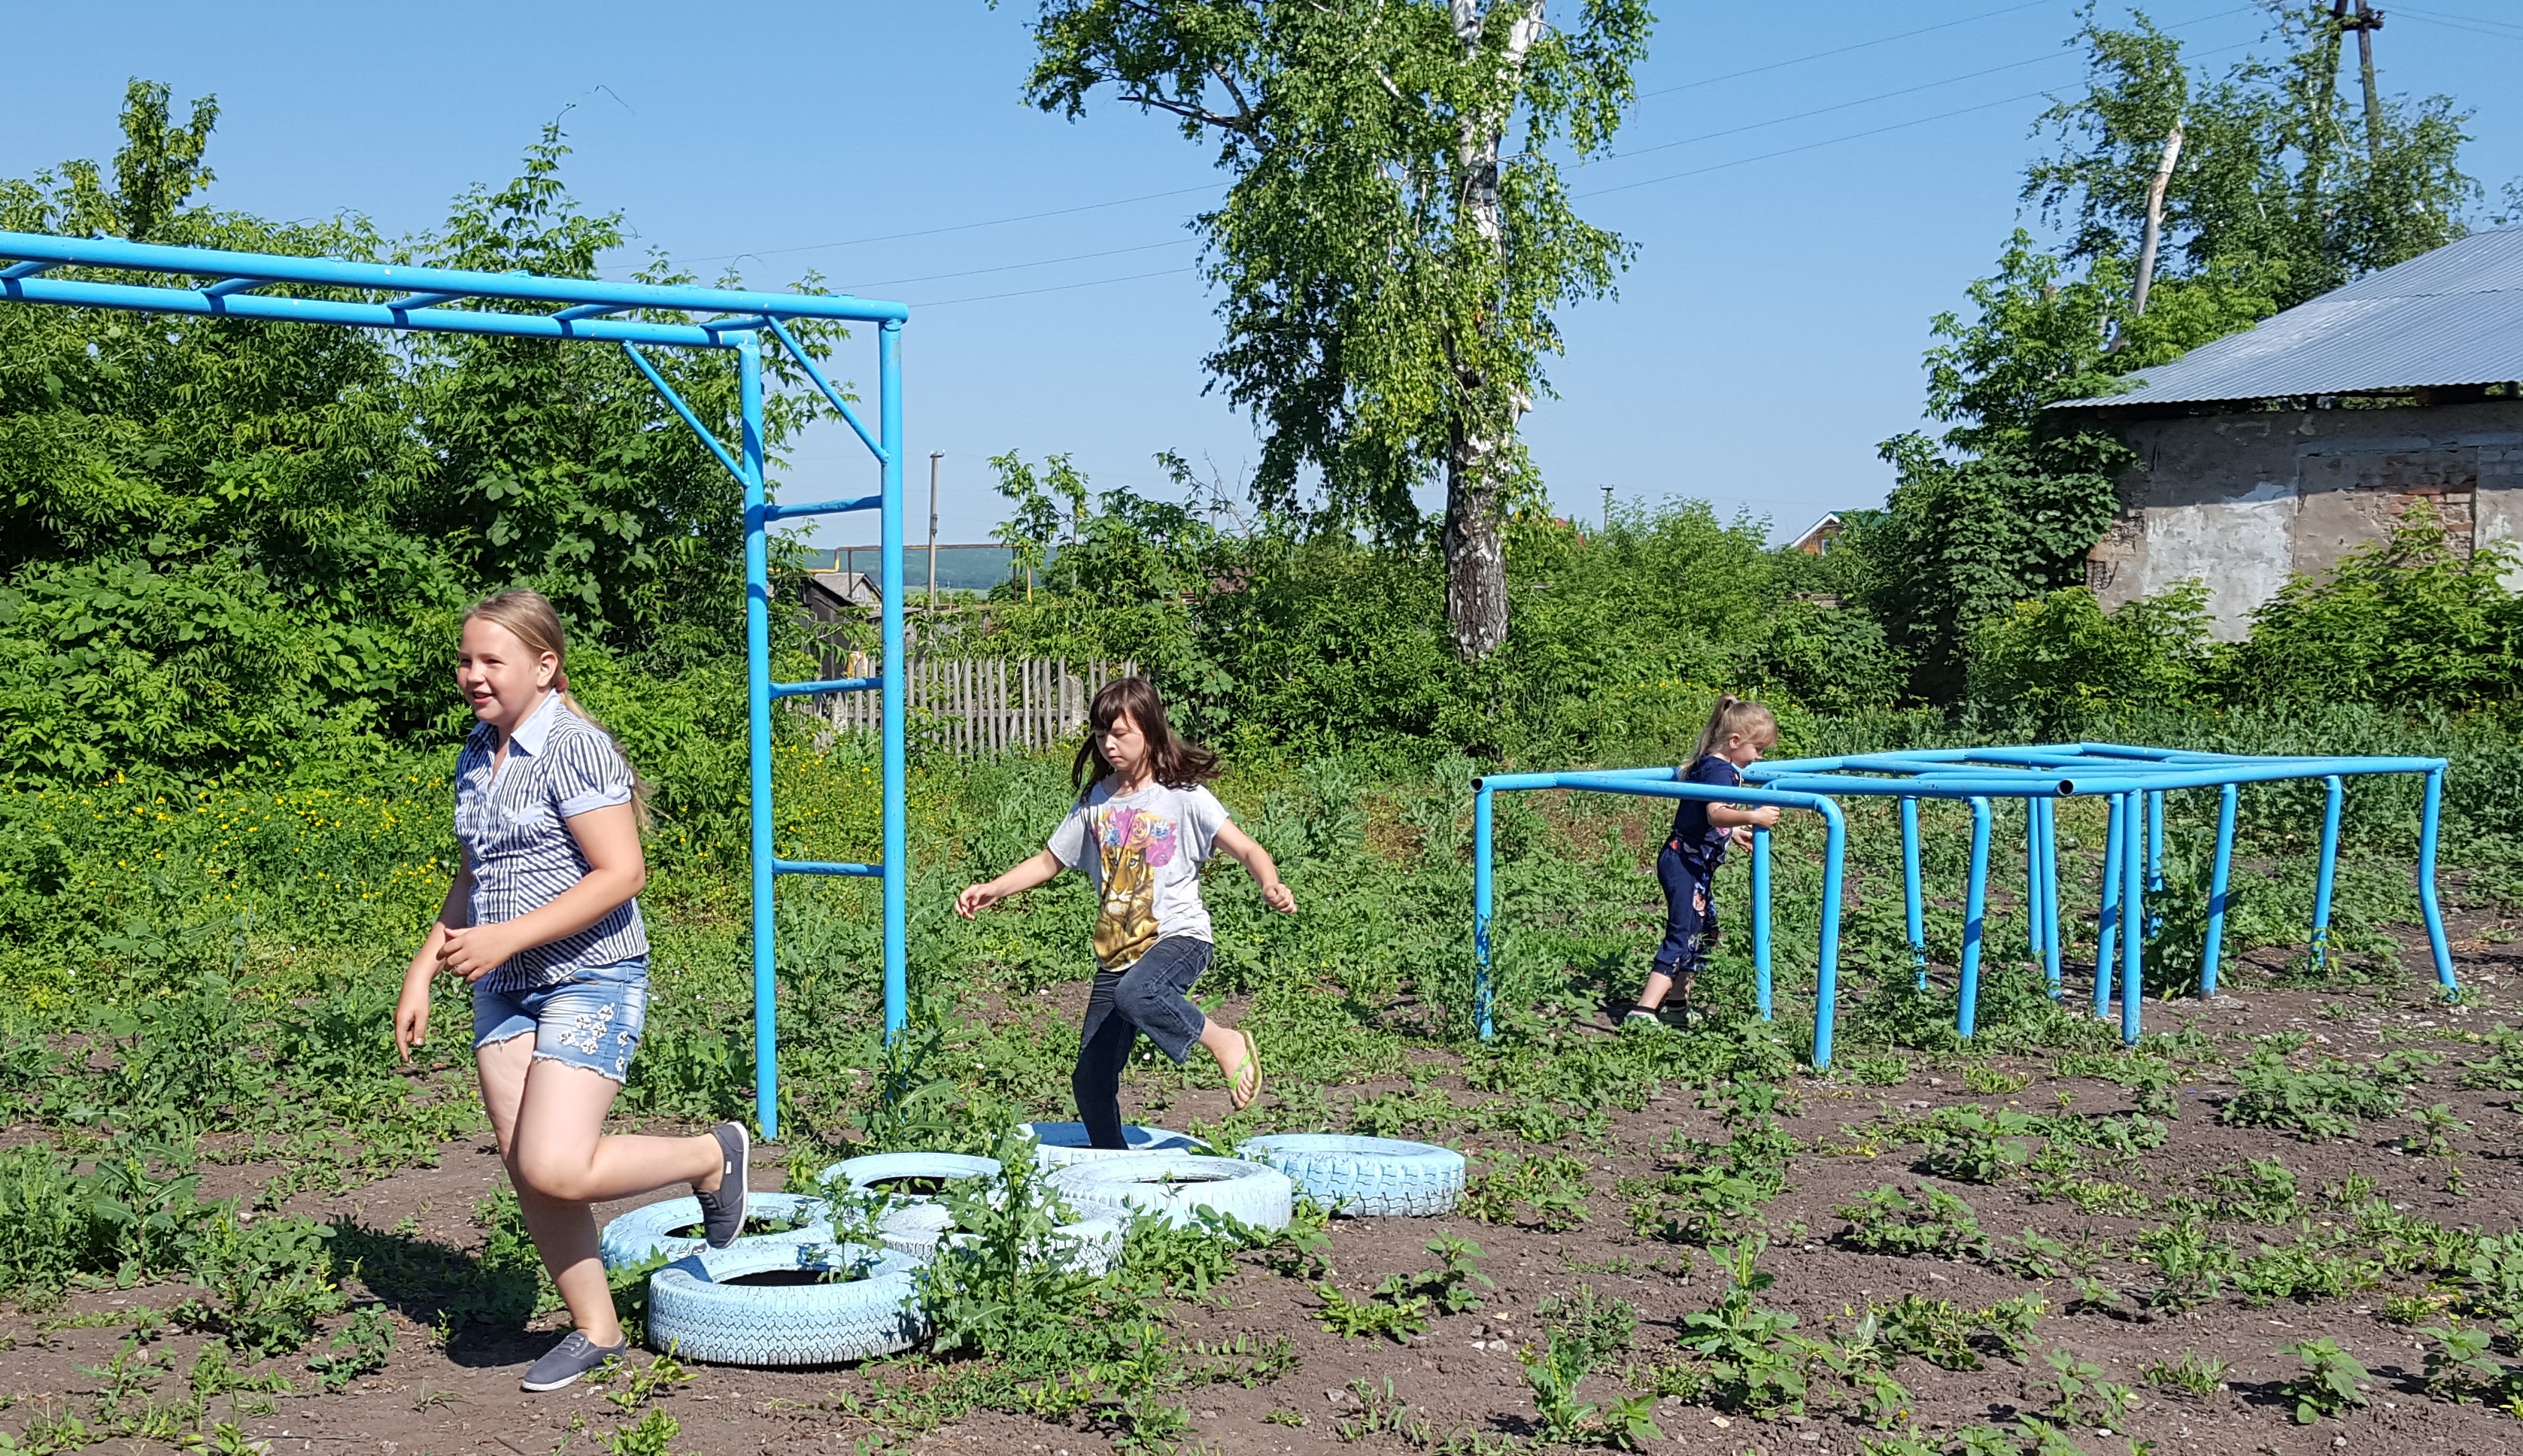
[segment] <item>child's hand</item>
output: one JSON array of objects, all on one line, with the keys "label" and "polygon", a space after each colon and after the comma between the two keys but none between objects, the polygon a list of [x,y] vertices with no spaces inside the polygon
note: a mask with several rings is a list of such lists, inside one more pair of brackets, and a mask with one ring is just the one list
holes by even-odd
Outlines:
[{"label": "child's hand", "polygon": [[424,979],[415,985],[407,979],[395,1012],[395,1033],[397,1045],[403,1061],[407,1064],[411,1058],[411,1050],[424,1044],[431,1007],[428,982]]},{"label": "child's hand", "polygon": [[994,905],[1006,897],[989,882],[971,884],[959,894],[955,903],[955,914],[967,919],[973,919],[978,912]]},{"label": "child's hand", "polygon": [[441,966],[446,972],[459,976],[469,983],[474,983],[505,963],[523,947],[516,944],[503,922],[469,926],[449,931],[440,945],[438,954]]},{"label": "child's hand", "polygon": [[1739,825],[1731,831],[1732,842],[1738,847],[1748,849],[1753,841],[1753,829],[1748,825]]},{"label": "child's hand", "polygon": [[1291,889],[1282,881],[1275,879],[1262,889],[1265,903],[1276,911],[1293,914],[1296,909],[1295,898]]},{"label": "child's hand", "polygon": [[1746,811],[1747,819],[1750,826],[1766,829],[1775,826],[1780,820],[1782,812],[1778,805],[1762,805]]}]

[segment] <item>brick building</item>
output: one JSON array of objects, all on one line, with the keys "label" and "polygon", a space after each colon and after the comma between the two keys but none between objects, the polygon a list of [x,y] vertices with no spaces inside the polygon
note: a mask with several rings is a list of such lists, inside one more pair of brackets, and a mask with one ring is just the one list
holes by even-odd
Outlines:
[{"label": "brick building", "polygon": [[2119,481],[2121,516],[2087,555],[2087,584],[2112,607],[2194,578],[2205,584],[2215,635],[2232,640],[2247,634],[2250,613],[2298,574],[2317,576],[2382,533],[2416,501],[2429,503],[2465,550],[2490,541],[2523,543],[2523,228],[2480,233],[2351,284],[2142,374],[2128,393],[2053,405],[2066,414],[2115,426],[2140,458]]}]

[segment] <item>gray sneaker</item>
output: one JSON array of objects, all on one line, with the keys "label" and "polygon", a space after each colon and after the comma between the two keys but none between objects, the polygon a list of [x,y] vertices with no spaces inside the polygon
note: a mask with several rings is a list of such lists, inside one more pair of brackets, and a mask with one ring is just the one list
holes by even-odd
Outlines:
[{"label": "gray sneaker", "polygon": [[1634,1027],[1655,1030],[1664,1029],[1665,1024],[1657,1012],[1634,1008],[1624,1015],[1620,1027],[1625,1030]]},{"label": "gray sneaker", "polygon": [[727,1248],[741,1234],[749,1213],[749,1133],[740,1123],[731,1121],[718,1124],[711,1131],[721,1147],[723,1158],[722,1181],[718,1190],[709,1194],[694,1190],[701,1212],[704,1238],[711,1248]]},{"label": "gray sneaker", "polygon": [[567,1386],[610,1360],[625,1357],[630,1349],[628,1340],[610,1347],[597,1346],[574,1329],[557,1344],[539,1359],[521,1381],[521,1388],[530,1392],[545,1392]]}]

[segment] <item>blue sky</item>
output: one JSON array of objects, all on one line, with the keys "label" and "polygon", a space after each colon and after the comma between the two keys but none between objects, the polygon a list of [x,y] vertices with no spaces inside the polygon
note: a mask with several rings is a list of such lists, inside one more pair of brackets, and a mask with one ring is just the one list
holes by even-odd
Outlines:
[{"label": "blue sky", "polygon": [[[964,0],[675,7],[657,4],[175,5],[131,1],[23,12],[10,26],[22,58],[0,102],[0,175],[113,152],[122,83],[135,74],[220,99],[212,203],[287,218],[360,211],[390,234],[432,225],[462,186],[504,180],[540,125],[567,110],[571,187],[591,208],[622,210],[641,241],[710,275],[729,265],[771,287],[816,269],[833,286],[908,301],[906,420],[918,495],[928,451],[944,450],[943,539],[978,540],[999,516],[983,460],[998,451],[1071,452],[1097,484],[1166,493],[1150,456],[1172,447],[1236,481],[1258,453],[1249,424],[1202,389],[1217,324],[1182,223],[1222,186],[1209,154],[1161,118],[1107,105],[1075,124],[1022,105],[1031,6]],[[1879,502],[1890,480],[1873,446],[1917,422],[1928,320],[1985,270],[2017,217],[2016,188],[2042,92],[2074,85],[2073,0],[1824,1],[1727,7],[1667,2],[1619,155],[1571,174],[1582,211],[1640,245],[1619,300],[1573,309],[1551,399],[1528,420],[1527,436],[1560,508],[1592,518],[1608,484],[1622,500],[1693,495],[1795,529],[1827,509]],[[2387,91],[2449,92],[2475,109],[2469,169],[2495,191],[2523,170],[2523,8],[2508,0],[2432,0],[2418,9],[2393,4],[2377,46]],[[2240,0],[2163,0],[2147,10],[2220,68],[2256,40],[2264,18]],[[836,427],[806,442],[788,475],[796,490],[863,479],[865,458]],[[873,336],[845,347],[844,371],[872,377]]]}]

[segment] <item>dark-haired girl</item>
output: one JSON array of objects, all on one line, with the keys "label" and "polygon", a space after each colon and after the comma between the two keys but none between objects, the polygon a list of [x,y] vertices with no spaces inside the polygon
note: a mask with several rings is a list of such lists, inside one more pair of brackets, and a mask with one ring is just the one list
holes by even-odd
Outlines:
[{"label": "dark-haired girl", "polygon": [[956,912],[967,918],[1008,897],[1051,881],[1064,868],[1085,871],[1101,898],[1093,941],[1098,968],[1087,1008],[1071,1092],[1093,1148],[1124,1149],[1119,1099],[1119,1081],[1138,1033],[1144,1032],[1178,1065],[1198,1044],[1215,1059],[1238,1111],[1254,1103],[1262,1090],[1262,1070],[1253,1036],[1209,1018],[1187,995],[1213,956],[1212,924],[1199,891],[1199,867],[1219,850],[1244,866],[1272,909],[1293,914],[1296,901],[1265,851],[1231,822],[1223,806],[1204,784],[1217,772],[1216,756],[1173,733],[1157,690],[1141,679],[1125,678],[1107,684],[1091,702],[1089,733],[1071,768],[1078,798],[1044,849],[994,879],[969,886],[957,897]]}]

